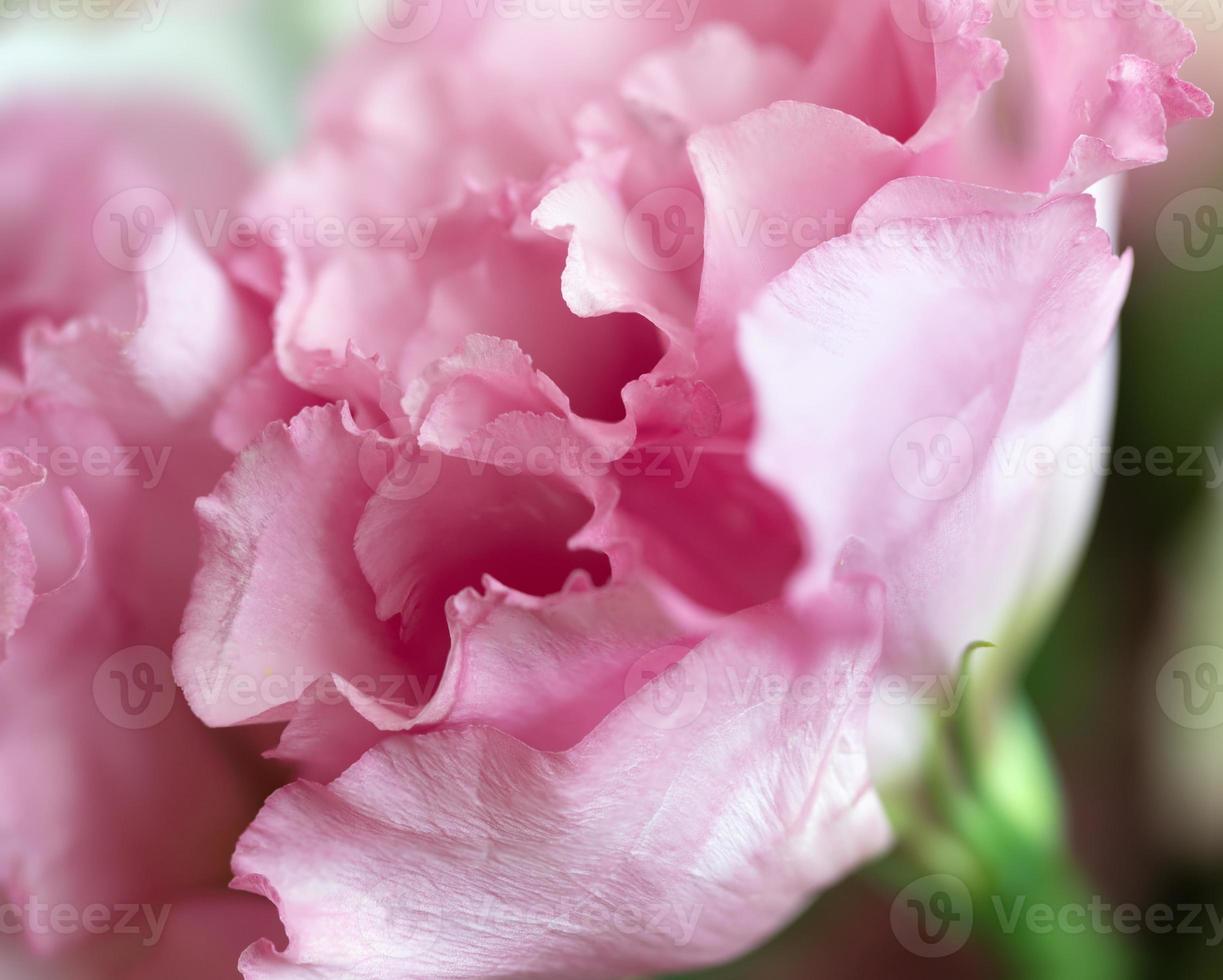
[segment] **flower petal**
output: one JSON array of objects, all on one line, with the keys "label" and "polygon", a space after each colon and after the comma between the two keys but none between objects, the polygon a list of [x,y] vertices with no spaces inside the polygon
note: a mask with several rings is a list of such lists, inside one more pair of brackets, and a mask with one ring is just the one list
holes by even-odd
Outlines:
[{"label": "flower petal", "polygon": [[973,115],[982,94],[1001,78],[1008,58],[998,41],[984,35],[991,9],[990,0],[943,0],[942,4],[925,0],[863,0],[854,4],[837,4],[834,18],[813,61],[801,96],[807,101],[841,110],[904,142],[913,152],[922,152],[955,134]]},{"label": "flower petal", "polygon": [[[983,213],[957,218],[913,218],[879,225],[812,251],[770,287],[769,295],[743,320],[741,350],[759,402],[760,423],[752,458],[756,470],[783,493],[801,519],[808,557],[794,593],[818,592],[853,543],[871,555],[889,589],[889,607],[904,607],[919,620],[889,631],[889,644],[949,669],[967,644],[989,636],[962,635],[948,646],[944,631],[935,649],[923,649],[924,617],[944,608],[938,596],[967,574],[981,575],[972,556],[1002,531],[1021,481],[990,483],[999,452],[1034,434],[1079,397],[1105,355],[1128,282],[1129,263],[1113,257],[1106,235],[1097,229],[1089,197],[1052,202],[1034,213]],[[962,610],[960,622],[984,626],[969,610]]]},{"label": "flower petal", "polygon": [[1063,194],[1080,193],[1109,175],[1164,160],[1168,128],[1184,120],[1211,115],[1213,106],[1205,93],[1178,78],[1180,69],[1197,48],[1191,32],[1154,0],[1102,0],[1087,9],[1072,4],[1020,5],[999,26],[1012,57],[1006,78],[990,93],[987,112],[981,112],[958,138],[923,162],[934,173],[1017,190]]},{"label": "flower petal", "polygon": [[[277,900],[291,943],[283,954],[266,942],[248,949],[241,966],[248,980],[272,977],[359,980],[387,977],[567,976],[612,977],[693,968],[734,956],[757,943],[797,913],[814,893],[886,843],[886,820],[866,780],[860,732],[863,710],[850,695],[872,659],[858,644],[827,637],[810,660],[795,651],[810,648],[775,609],[746,614],[679,662],[681,689],[670,674],[650,681],[580,744],[561,754],[541,753],[495,730],[479,727],[388,739],[327,788],[301,782],[275,795],[243,839],[235,856],[236,884]],[[753,671],[791,682],[805,676],[805,697],[767,698]],[[737,792],[710,795],[709,785],[735,772]],[[660,706],[677,689],[681,702],[667,715]]]},{"label": "flower petal", "polygon": [[703,130],[690,141],[689,151],[705,200],[705,252],[699,315],[702,327],[729,328],[738,312],[774,277],[789,268],[803,252],[848,229],[854,213],[881,184],[901,174],[909,156],[900,144],[851,116],[832,109],[785,101],[750,114],[729,125]]},{"label": "flower petal", "polygon": [[[30,897],[48,906],[67,905],[80,910],[97,903],[112,909],[120,903],[172,904],[184,891],[216,882],[224,873],[229,847],[257,805],[256,795],[218,745],[175,696],[167,658],[144,644],[144,630],[131,628],[129,616],[90,569],[70,586],[34,606],[20,632],[9,642],[10,656],[0,669],[0,891],[20,906]],[[86,941],[86,933],[50,932],[28,930],[26,939],[40,951],[49,952]],[[135,684],[133,702],[111,677],[118,673]],[[151,681],[143,691],[133,663],[148,666]],[[200,806],[200,786],[207,786],[207,806]]]},{"label": "flower petal", "polygon": [[35,598],[35,585],[36,563],[24,522],[10,508],[0,506],[0,636],[6,640],[14,634],[23,624]]},{"label": "flower petal", "polygon": [[175,675],[194,711],[210,725],[233,725],[264,717],[289,718],[292,703],[313,681],[328,674],[380,676],[404,671],[394,633],[373,616],[374,598],[353,553],[353,540],[362,510],[373,491],[364,475],[359,454],[364,440],[344,408],[307,408],[287,426],[275,426],[242,455],[212,495],[197,504],[202,529],[202,558],[175,652]]}]

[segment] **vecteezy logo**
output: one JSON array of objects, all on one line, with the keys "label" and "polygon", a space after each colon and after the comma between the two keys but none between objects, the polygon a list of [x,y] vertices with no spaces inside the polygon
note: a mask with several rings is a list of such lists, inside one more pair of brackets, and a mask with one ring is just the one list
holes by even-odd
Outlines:
[{"label": "vecteezy logo", "polygon": [[[961,921],[962,915],[955,911],[950,892],[940,891],[931,896],[928,901],[911,898],[906,901],[907,907],[915,913],[919,937],[924,944],[933,945],[942,942],[954,925]],[[937,928],[931,929],[927,914],[937,922]]]},{"label": "vecteezy logo", "polygon": [[177,223],[173,205],[165,194],[155,188],[139,187],[124,191],[109,198],[96,213],[93,225],[93,239],[99,254],[114,267],[126,272],[147,272],[163,264],[173,251],[177,238]]},{"label": "vecteezy logo", "polygon": [[649,691],[653,701],[653,707],[660,715],[671,716],[681,707],[684,697],[693,691],[694,687],[680,664],[672,663],[665,667],[661,673],[649,670],[643,672],[643,679],[649,683],[661,678],[662,683],[649,684]]},{"label": "vecteezy logo", "polygon": [[891,0],[891,8],[894,21],[903,33],[918,41],[936,43],[949,41],[956,37],[968,22],[972,13],[972,0]]},{"label": "vecteezy logo", "polygon": [[[1173,215],[1173,219],[1182,226],[1184,250],[1191,258],[1200,259],[1207,257],[1213,248],[1221,232],[1219,212],[1213,205],[1203,205],[1198,208],[1192,221],[1188,214],[1178,212]],[[1205,235],[1200,246],[1195,243],[1195,227]]]},{"label": "vecteezy logo", "polygon": [[1157,240],[1166,257],[1177,267],[1190,271],[1212,271],[1223,267],[1223,191],[1215,188],[1199,188],[1180,195],[1165,208],[1159,219],[1157,227]]},{"label": "vecteezy logo", "polygon": [[684,188],[662,188],[644,197],[628,214],[625,224],[625,237],[629,251],[638,262],[650,269],[665,272],[675,272],[691,267],[701,258],[704,246],[704,205],[699,195]]},{"label": "vecteezy logo", "polygon": [[431,491],[440,479],[443,463],[442,453],[420,448],[411,435],[407,434],[406,420],[391,420],[375,430],[366,433],[358,450],[358,465],[363,479],[369,487],[380,496],[399,501],[418,499]]},{"label": "vecteezy logo", "polygon": [[[1186,670],[1174,670],[1172,675],[1175,680],[1181,683],[1185,710],[1195,717],[1203,717],[1213,708],[1216,698],[1221,690],[1219,669],[1212,663],[1199,663],[1191,675]],[[1195,690],[1203,691],[1203,701],[1197,703]]]},{"label": "vecteezy logo", "polygon": [[893,442],[889,461],[894,478],[900,487],[918,499],[933,501],[949,500],[962,492],[972,477],[975,464],[975,454],[972,437],[967,428],[955,418],[940,416],[922,420],[906,428]]},{"label": "vecteezy logo", "polygon": [[149,646],[136,646],[122,650],[108,658],[96,671],[93,682],[94,701],[102,715],[115,725],[130,730],[148,729],[164,721],[172,709],[177,694],[170,659],[162,650]]},{"label": "vecteezy logo", "polygon": [[899,893],[893,903],[890,918],[894,935],[905,948],[923,958],[945,957],[959,951],[967,942],[972,930],[973,908],[970,893],[962,881],[952,875],[936,874],[915,881]]},{"label": "vecteezy logo", "polygon": [[1199,646],[1182,651],[1170,659],[1161,671],[1156,683],[1157,698],[1164,713],[1174,722],[1184,727],[1194,729],[1212,729],[1223,724],[1223,648],[1211,646]]},{"label": "vecteezy logo", "polygon": [[386,41],[404,44],[420,41],[433,32],[440,22],[444,0],[359,0],[359,10],[363,21],[371,32]]},{"label": "vecteezy logo", "polygon": [[684,209],[678,205],[670,205],[661,217],[652,213],[646,213],[641,216],[649,228],[652,248],[656,254],[667,260],[673,259],[684,246],[688,236],[696,234],[697,230],[690,222]]},{"label": "vecteezy logo", "polygon": [[626,675],[625,686],[626,701],[637,718],[651,727],[663,730],[675,730],[691,724],[704,709],[708,699],[708,676],[703,666],[691,653],[689,647],[669,645],[651,651],[637,660]]}]

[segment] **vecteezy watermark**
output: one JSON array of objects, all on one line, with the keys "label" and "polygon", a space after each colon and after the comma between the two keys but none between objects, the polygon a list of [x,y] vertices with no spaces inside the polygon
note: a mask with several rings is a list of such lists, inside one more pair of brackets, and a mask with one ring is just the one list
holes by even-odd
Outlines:
[{"label": "vecteezy watermark", "polygon": [[0,477],[9,478],[21,477],[27,461],[42,467],[49,475],[64,478],[76,477],[129,479],[139,481],[141,489],[155,489],[162,481],[172,453],[172,447],[94,445],[85,447],[65,445],[49,446],[32,437],[22,447],[0,447]]},{"label": "vecteezy watermark", "polygon": [[630,211],[625,224],[626,242],[632,255],[640,264],[658,271],[678,271],[692,266],[703,256],[706,237],[716,236],[723,248],[785,250],[800,254],[828,242],[831,248],[857,247],[868,245],[914,253],[953,255],[961,251],[964,241],[976,231],[972,222],[945,220],[908,221],[891,219],[875,223],[869,216],[849,215],[831,208],[818,215],[777,213],[758,208],[736,208],[712,209],[693,192],[682,188],[665,188],[646,196]]},{"label": "vecteezy watermark", "polygon": [[922,42],[938,43],[952,40],[964,30],[971,17],[973,4],[972,0],[891,0],[891,10],[894,21],[900,30],[909,37]]},{"label": "vecteezy watermark", "polygon": [[1147,0],[994,0],[994,17],[1012,19],[1023,17],[1039,21],[1059,20],[1066,21],[1100,20],[1137,21],[1149,15]]},{"label": "vecteezy watermark", "polygon": [[491,472],[502,476],[563,477],[572,480],[613,476],[668,481],[677,491],[689,488],[695,478],[704,448],[700,446],[668,446],[636,447],[623,452],[565,437],[551,445],[522,446],[503,443],[490,438],[471,438],[449,454],[420,448],[409,438],[386,433],[385,428],[368,433],[358,450],[358,464],[366,485],[381,496],[397,500],[419,499],[434,489],[440,480],[445,461],[466,468],[474,478]]},{"label": "vecteezy watermark", "polygon": [[385,41],[404,44],[420,41],[434,32],[441,20],[446,0],[358,0],[358,9],[362,20],[370,32]]},{"label": "vecteezy watermark", "polygon": [[660,272],[676,272],[692,267],[703,257],[707,241],[716,241],[719,247],[748,250],[784,250],[797,254],[827,243],[829,248],[875,247],[913,253],[953,256],[960,253],[977,228],[973,222],[958,220],[905,220],[893,218],[878,221],[869,216],[828,209],[819,214],[783,213],[760,208],[712,207],[690,188],[667,187],[655,190],[638,201],[625,217],[624,236],[629,253],[642,266]]},{"label": "vecteezy watermark", "polygon": [[992,895],[975,905],[966,883],[951,874],[933,874],[910,884],[896,896],[891,909],[891,927],[898,941],[909,951],[924,958],[948,957],[963,948],[973,933],[974,915],[987,911],[996,919],[996,928],[1005,934],[1049,935],[1055,933],[1078,935],[1086,933],[1134,935],[1143,932],[1158,935],[1174,934],[1201,937],[1211,949],[1223,942],[1223,916],[1216,906],[1199,904],[1154,904],[1146,907],[1130,902],[1115,903],[1097,895],[1086,902],[1053,904],[1022,895],[1006,896]]},{"label": "vecteezy watermark", "polygon": [[897,436],[890,450],[889,463],[894,478],[899,486],[911,495],[921,500],[938,501],[951,499],[963,491],[975,473],[976,459],[974,442],[968,428],[954,417],[936,416],[921,420],[908,427]]},{"label": "vecteezy watermark", "polygon": [[908,426],[896,437],[889,452],[889,465],[896,483],[911,496],[928,501],[950,500],[960,494],[976,474],[990,468],[1004,479],[1098,478],[1147,476],[1199,480],[1211,491],[1223,487],[1223,455],[1215,446],[1115,446],[1098,439],[1054,446],[1023,437],[993,441],[985,453],[979,452],[967,427],[955,417],[934,416]]},{"label": "vecteezy watermark", "polygon": [[147,32],[159,29],[171,0],[0,0],[0,20],[27,19],[36,22],[65,21],[80,21],[140,23],[142,30]]},{"label": "vecteezy watermark", "polygon": [[972,897],[966,885],[957,877],[946,874],[935,874],[920,879],[910,884],[897,895],[891,906],[890,921],[893,933],[903,947],[922,958],[937,958],[951,955],[963,948],[971,936],[974,912]]},{"label": "vecteezy watermark", "polygon": [[1217,31],[1223,28],[1223,2],[1219,0],[1157,0],[1165,9],[1183,23],[1192,28],[1195,34]]},{"label": "vecteezy watermark", "polygon": [[169,905],[155,906],[148,904],[117,904],[110,906],[99,903],[78,906],[66,903],[48,904],[32,895],[22,903],[0,903],[0,935],[10,936],[21,935],[44,937],[59,937],[85,934],[92,936],[108,935],[138,936],[143,947],[154,947],[162,938],[171,910]]},{"label": "vecteezy watermark", "polygon": [[853,680],[849,687],[830,685],[828,676],[808,673],[796,675],[763,672],[758,666],[743,670],[733,666],[725,669],[731,703],[744,706],[757,703],[776,704],[789,702],[807,707],[868,706],[877,704],[887,706],[916,706],[930,709],[940,717],[949,718],[958,711],[967,692],[969,679],[966,674],[917,673],[909,675],[892,673],[876,677],[864,674]]},{"label": "vecteezy watermark", "polygon": [[1127,446],[1115,447],[1099,440],[1055,447],[1021,438],[997,443],[993,448],[992,457],[1003,476],[1010,478],[1025,476],[1037,478],[1060,476],[1072,478],[1097,477],[1135,477],[1141,475],[1156,477],[1202,480],[1207,489],[1213,490],[1223,486],[1223,459],[1215,446],[1163,446],[1145,447]]},{"label": "vecteezy watermark", "polygon": [[1223,724],[1223,648],[1205,645],[1184,650],[1171,657],[1159,673],[1156,683],[1156,696],[1163,712],[1173,722],[1186,728],[1203,730],[1216,728]]},{"label": "vecteezy watermark", "polygon": [[1159,903],[1144,907],[1134,903],[1113,903],[1100,896],[1093,896],[1090,902],[1054,905],[1044,902],[1034,902],[1022,895],[1006,900],[996,895],[991,897],[992,910],[1005,934],[1023,931],[1036,935],[1046,935],[1058,932],[1071,935],[1087,933],[1135,935],[1144,931],[1156,935],[1178,934],[1204,937],[1206,946],[1213,948],[1223,941],[1223,917],[1216,906],[1190,903],[1174,905]]},{"label": "vecteezy watermark", "polygon": [[855,706],[913,706],[927,708],[944,719],[957,713],[967,692],[969,680],[966,674],[859,675],[848,682],[820,673],[770,672],[759,666],[711,665],[682,645],[668,645],[648,652],[633,663],[625,675],[625,704],[642,723],[667,732],[691,725],[715,697],[720,705],[736,708],[790,704],[816,710],[833,710]]},{"label": "vecteezy watermark", "polygon": [[571,478],[617,476],[623,478],[641,478],[668,481],[675,489],[684,490],[693,483],[703,452],[703,447],[663,445],[632,448],[620,454],[605,447],[564,438],[554,445],[537,445],[525,449],[519,446],[499,444],[492,440],[465,443],[463,455],[473,474],[478,475],[490,467],[505,476],[527,475],[541,477],[560,475]]},{"label": "vecteezy watermark", "polygon": [[661,272],[677,272],[692,267],[702,258],[704,251],[704,203],[700,195],[686,188],[668,187],[650,193],[635,204],[625,219],[624,232],[626,245],[633,258],[644,267]]},{"label": "vecteezy watermark", "polygon": [[342,688],[329,675],[324,679],[296,664],[291,671],[285,672],[266,671],[256,674],[223,668],[219,670],[196,668],[194,690],[198,703],[211,706],[223,705],[248,710],[253,714],[287,703],[314,704],[336,706],[348,702],[348,691],[373,700],[420,705],[430,701],[440,684],[441,677],[437,675],[420,676],[403,673],[371,675],[367,674],[345,675]]},{"label": "vecteezy watermark", "polygon": [[389,420],[373,430],[366,432],[358,449],[358,468],[366,485],[380,496],[393,500],[402,501],[420,499],[434,489],[441,477],[445,457],[439,452],[421,448],[410,434],[412,430],[411,421],[405,417]]},{"label": "vecteezy watermark", "polygon": [[315,213],[301,207],[289,214],[239,215],[226,208],[212,213],[199,208],[190,212],[189,220],[182,218],[167,195],[156,187],[136,187],[114,194],[99,208],[92,225],[93,241],[102,258],[117,269],[129,272],[148,272],[164,264],[174,252],[180,233],[192,233],[209,249],[225,244],[238,249],[263,244],[277,249],[290,245],[306,248],[377,250],[392,250],[415,262],[426,255],[438,223],[437,216],[422,217],[396,214],[341,216]]},{"label": "vecteezy watermark", "polygon": [[806,251],[828,242],[831,248],[855,248],[869,245],[902,252],[951,256],[962,253],[965,243],[978,231],[973,222],[953,220],[904,220],[892,218],[877,222],[868,215],[849,216],[832,208],[819,215],[788,215],[770,214],[757,209],[729,209],[706,216],[717,218],[729,244],[739,248],[761,248]]},{"label": "vecteezy watermark", "polygon": [[411,261],[418,261],[427,251],[438,223],[437,217],[422,218],[400,215],[363,215],[343,218],[333,215],[316,215],[304,209],[296,209],[289,215],[265,215],[258,218],[250,215],[235,215],[226,208],[211,216],[198,208],[193,213],[200,240],[211,249],[225,243],[236,248],[248,248],[260,243],[280,248],[285,246],[395,250],[402,252]]},{"label": "vecteezy watermark", "polygon": [[[1032,22],[1054,21],[1075,22],[1087,20],[1133,22],[1152,15],[1149,0],[994,0],[991,5],[993,22],[1024,20]],[[985,25],[977,21],[974,0],[890,0],[893,19],[900,30],[914,40],[931,43],[947,42],[975,27],[980,28]],[[1216,29],[1221,24],[1216,0],[1162,0],[1162,5],[1170,9],[1188,23],[1209,25],[1204,29]]]},{"label": "vecteezy watermark", "polygon": [[92,228],[93,241],[102,258],[117,269],[128,272],[147,272],[157,268],[170,258],[177,242],[178,226],[173,204],[164,192],[152,187],[137,187],[120,192],[104,202],[95,215]]},{"label": "vecteezy watermark", "polygon": [[628,708],[641,723],[661,731],[672,731],[686,727],[696,720],[706,707],[709,695],[709,676],[702,662],[690,655],[690,648],[680,645],[667,645],[648,652],[632,664],[625,677],[624,692]]},{"label": "vecteezy watermark", "polygon": [[1215,188],[1199,188],[1183,193],[1167,205],[1157,221],[1156,236],[1160,249],[1170,262],[1182,269],[1193,272],[1213,271],[1223,267],[1223,190]]},{"label": "vecteezy watermark", "polygon": [[446,3],[452,3],[469,19],[531,20],[540,22],[573,21],[603,22],[610,20],[642,20],[670,24],[676,32],[686,31],[692,26],[701,0],[460,0],[416,0],[358,0],[358,10],[367,28],[376,36],[386,41],[403,44],[419,42],[433,33],[440,24]]},{"label": "vecteezy watermark", "polygon": [[160,649],[150,646],[133,646],[120,651],[107,658],[95,672],[92,689],[95,704],[101,714],[114,725],[129,730],[142,730],[152,728],[165,720],[173,708],[177,693],[170,658]]}]

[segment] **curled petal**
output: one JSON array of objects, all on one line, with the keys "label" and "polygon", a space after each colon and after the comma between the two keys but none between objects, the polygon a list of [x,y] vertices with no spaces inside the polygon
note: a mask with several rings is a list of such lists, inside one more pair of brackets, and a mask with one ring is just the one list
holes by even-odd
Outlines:
[{"label": "curled petal", "polygon": [[847,230],[855,212],[880,185],[902,173],[909,153],[893,139],[840,111],[785,101],[750,114],[729,125],[702,131],[690,141],[689,151],[705,200],[705,255],[699,316],[702,324],[722,329],[771,279],[789,267],[805,251]]},{"label": "curled petal", "polygon": [[621,92],[625,100],[645,111],[663,114],[681,124],[688,133],[704,126],[726,124],[750,111],[792,95],[798,87],[802,63],[787,50],[756,45],[743,29],[723,22],[701,28],[690,41],[646,56],[632,68],[621,84]]},{"label": "curled petal", "polygon": [[1001,78],[1008,58],[1000,42],[986,35],[992,3],[985,0],[864,0],[858,3],[836,5],[834,16],[812,63],[801,96],[804,100],[845,111],[899,140],[915,152],[922,152],[957,133],[975,112],[982,95]]},{"label": "curled petal", "polygon": [[276,424],[240,458],[212,495],[198,502],[202,533],[201,563],[175,652],[175,675],[194,711],[210,725],[232,725],[263,717],[286,718],[292,714],[292,703],[316,680],[329,674],[379,676],[402,672],[395,634],[373,617],[374,597],[353,554],[353,540],[362,510],[373,491],[359,455],[364,440],[344,408],[307,408],[288,426]]}]

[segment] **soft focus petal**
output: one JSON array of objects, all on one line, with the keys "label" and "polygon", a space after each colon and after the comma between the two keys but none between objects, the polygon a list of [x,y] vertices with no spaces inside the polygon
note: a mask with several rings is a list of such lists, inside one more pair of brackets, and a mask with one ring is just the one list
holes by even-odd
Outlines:
[{"label": "soft focus petal", "polygon": [[[9,642],[9,657],[0,670],[0,891],[19,905],[31,898],[48,905],[67,904],[79,910],[97,902],[111,909],[122,903],[172,903],[179,890],[209,882],[222,884],[229,844],[257,803],[225,755],[175,696],[166,658],[149,653],[152,682],[143,690],[133,669],[135,688],[118,689],[110,674],[128,669],[129,662],[110,659],[141,640],[125,628],[121,611],[107,600],[96,575],[88,572],[69,587],[33,608],[23,629]],[[34,947],[47,951],[84,941],[85,933],[44,931],[25,936]]]},{"label": "soft focus petal", "polygon": [[1165,160],[1167,128],[1182,121],[1211,114],[1211,100],[1195,87],[1179,79],[1179,70],[1197,47],[1189,30],[1153,0],[1104,0],[1088,9],[1071,4],[1017,5],[1009,17],[998,19],[997,27],[1012,56],[1006,79],[992,91],[985,106],[964,134],[933,155],[928,164],[936,173],[1017,190],[1065,193],[1080,193],[1108,175]]},{"label": "soft focus petal", "polygon": [[[653,700],[673,678],[652,679],[587,738],[563,754],[543,754],[491,729],[479,727],[386,741],[328,787],[301,783],[275,797],[244,838],[234,860],[241,885],[276,898],[291,941],[283,954],[266,942],[251,948],[242,961],[245,977],[329,978],[541,976],[613,977],[689,968],[728,958],[756,943],[794,915],[815,891],[882,846],[887,834],[879,805],[866,785],[859,730],[861,714],[849,695],[869,659],[858,646],[825,641],[818,655],[796,655],[797,635],[767,609],[744,617],[679,662],[687,683],[678,715],[664,716]],[[750,679],[754,670],[792,681],[805,675],[807,698],[770,699]],[[710,795],[709,784],[737,772],[736,793]]]},{"label": "soft focus petal", "polygon": [[746,33],[732,24],[714,24],[699,30],[691,40],[642,58],[629,72],[620,86],[624,99],[643,110],[669,116],[690,132],[703,126],[725,124],[746,113],[793,94],[799,83],[801,62],[786,50],[756,45]]},{"label": "soft focus petal", "polygon": [[233,203],[250,177],[250,161],[231,133],[207,115],[176,105],[150,103],[118,109],[109,106],[35,100],[6,107],[0,126],[0,165],[6,176],[2,192],[6,222],[0,241],[0,326],[7,355],[14,332],[39,315],[60,321],[83,315],[107,316],[126,328],[137,307],[131,292],[132,275],[112,262],[123,231],[121,223],[105,221],[111,208],[117,220],[123,216],[119,196],[143,188],[177,204],[184,229],[189,229],[191,215],[211,215]]},{"label": "soft focus petal", "polygon": [[25,346],[27,382],[33,390],[46,390],[105,415],[127,438],[148,439],[163,435],[186,420],[207,418],[225,390],[254,360],[258,343],[251,314],[219,269],[201,247],[185,237],[178,241],[166,262],[146,274],[138,287],[140,322],[130,333],[126,325],[79,319],[59,331],[38,331]]},{"label": "soft focus petal", "polygon": [[257,936],[280,932],[272,905],[265,901],[232,892],[216,892],[189,896],[171,909],[162,935],[123,976],[123,980],[162,980],[171,976],[178,980],[240,980],[237,964],[240,953]]}]

